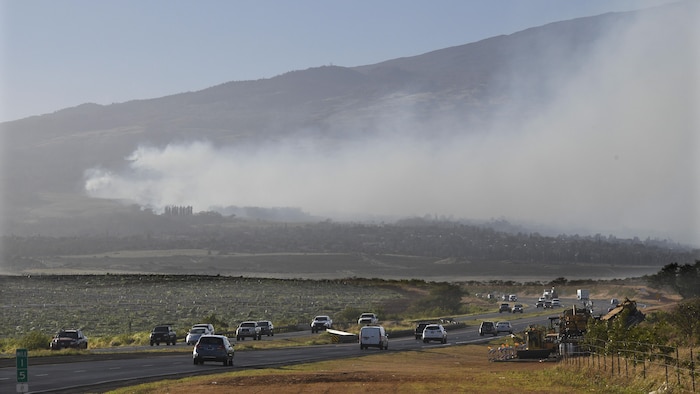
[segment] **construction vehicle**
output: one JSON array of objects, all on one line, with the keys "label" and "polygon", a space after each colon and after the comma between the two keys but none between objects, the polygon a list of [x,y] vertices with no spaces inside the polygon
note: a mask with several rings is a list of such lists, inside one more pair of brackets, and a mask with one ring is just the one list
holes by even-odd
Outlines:
[{"label": "construction vehicle", "polygon": [[587,327],[588,321],[592,316],[588,308],[580,308],[573,305],[572,309],[567,309],[560,315],[559,322],[559,332],[560,340],[565,342],[574,340],[578,341],[581,340],[586,331]]},{"label": "construction vehicle", "polygon": [[525,341],[526,349],[517,351],[516,355],[518,359],[546,359],[556,354],[559,341],[555,326],[555,322],[560,318],[557,317],[550,317],[550,323],[548,328],[540,325],[530,326],[525,330]]},{"label": "construction vehicle", "polygon": [[640,323],[645,319],[645,315],[637,309],[637,305],[635,301],[626,298],[622,303],[617,304],[617,306],[610,310],[605,316],[601,317],[601,321],[605,321],[610,322],[618,317],[623,315],[623,312],[627,312],[627,321],[625,322],[626,328]]},{"label": "construction vehicle", "polygon": [[558,354],[575,352],[579,351],[579,343],[583,338],[586,331],[588,322],[592,317],[588,309],[574,306],[570,309],[565,309],[559,316],[549,317],[549,328],[541,326],[530,326],[525,331],[525,338],[526,350],[518,350],[516,354],[518,359],[545,359]]}]

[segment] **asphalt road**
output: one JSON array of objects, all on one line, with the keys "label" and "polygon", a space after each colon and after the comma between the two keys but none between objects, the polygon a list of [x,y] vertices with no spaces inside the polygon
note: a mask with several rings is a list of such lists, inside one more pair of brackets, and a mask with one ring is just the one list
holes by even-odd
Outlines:
[{"label": "asphalt road", "polygon": [[[164,354],[136,353],[129,355],[121,355],[112,359],[54,363],[34,366],[30,356],[28,371],[28,382],[29,392],[38,393],[48,392],[55,393],[68,393],[93,392],[150,381],[196,375],[218,373],[224,371],[297,364],[317,361],[355,357],[381,351],[377,349],[361,350],[357,343],[295,347],[280,349],[237,351],[235,357],[233,367],[225,367],[218,363],[206,363],[202,365],[193,365],[190,353],[170,354],[169,350],[173,350],[173,346],[160,346]],[[426,344],[412,337],[390,338],[389,350],[384,351],[392,352],[484,342],[491,340],[491,336],[483,337],[479,336],[477,326],[451,330],[447,324],[448,336],[448,343],[443,345],[436,342]],[[463,318],[458,320],[510,320],[516,333],[522,331],[530,324],[550,324],[546,316],[529,316],[528,313],[515,315],[495,312],[467,318]],[[0,367],[0,393],[17,393],[16,367]],[[286,335],[300,335],[298,332],[289,334],[278,334],[273,337],[264,337],[263,340],[283,339]],[[550,315],[558,315],[561,311],[554,309]],[[565,306],[572,304],[563,300]],[[527,299],[523,303],[532,305]],[[178,344],[178,348],[188,345]]]}]

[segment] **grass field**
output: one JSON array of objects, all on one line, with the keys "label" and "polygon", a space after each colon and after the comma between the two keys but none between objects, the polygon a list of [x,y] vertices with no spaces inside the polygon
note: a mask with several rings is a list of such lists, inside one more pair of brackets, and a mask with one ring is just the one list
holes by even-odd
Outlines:
[{"label": "grass field", "polygon": [[236,392],[257,393],[346,393],[369,392],[396,393],[454,392],[469,393],[578,393],[587,392],[610,393],[639,393],[641,388],[650,384],[610,381],[604,377],[552,362],[490,362],[487,358],[487,345],[466,345],[397,353],[383,352],[356,358],[276,368],[249,370],[146,384],[113,391],[114,394],[140,394],[163,393],[178,394],[206,392],[212,394]]}]

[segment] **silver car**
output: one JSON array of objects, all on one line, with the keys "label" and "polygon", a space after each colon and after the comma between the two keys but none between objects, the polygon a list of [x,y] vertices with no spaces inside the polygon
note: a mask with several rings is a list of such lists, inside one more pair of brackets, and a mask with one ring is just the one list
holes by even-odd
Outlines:
[{"label": "silver car", "polygon": [[186,337],[186,343],[189,345],[193,345],[197,343],[201,336],[210,334],[208,330],[205,328],[200,327],[198,328],[192,328]]},{"label": "silver car", "polygon": [[224,366],[233,366],[234,352],[234,348],[226,336],[220,335],[202,335],[199,339],[193,350],[193,365],[203,364],[206,361],[215,361],[222,362]]}]

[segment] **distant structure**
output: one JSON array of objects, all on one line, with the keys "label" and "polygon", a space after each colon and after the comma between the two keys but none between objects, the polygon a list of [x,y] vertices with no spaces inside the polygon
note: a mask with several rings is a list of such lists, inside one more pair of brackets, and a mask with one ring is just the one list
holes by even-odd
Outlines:
[{"label": "distant structure", "polygon": [[169,216],[192,216],[193,214],[193,207],[191,206],[166,206],[164,210],[164,215]]}]

